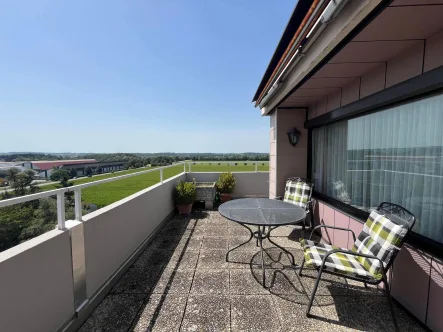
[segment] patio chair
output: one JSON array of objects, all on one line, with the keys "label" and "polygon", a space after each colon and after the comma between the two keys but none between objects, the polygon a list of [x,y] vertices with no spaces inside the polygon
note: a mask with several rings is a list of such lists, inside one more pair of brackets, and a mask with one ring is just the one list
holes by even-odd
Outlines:
[{"label": "patio chair", "polygon": [[[398,331],[398,327],[386,274],[404,242],[404,238],[412,228],[415,222],[415,217],[412,213],[400,206],[392,203],[383,202],[370,215],[357,239],[354,232],[350,229],[324,225],[320,225],[314,228],[308,240],[300,239],[304,252],[304,257],[299,272],[300,277],[305,263],[317,269],[317,278],[313,289],[306,313],[308,317],[322,274],[327,273],[363,282],[366,288],[368,283],[376,285],[383,281],[395,327]],[[310,240],[314,231],[321,228],[329,228],[351,232],[354,239],[354,244],[351,250],[337,247],[323,243],[316,243]]]},{"label": "patio chair", "polygon": [[[284,197],[277,197],[285,202],[297,205],[303,208],[306,212],[307,218],[309,217],[309,224],[312,229],[312,201],[311,199],[314,185],[308,180],[303,179],[297,177],[293,178],[288,178],[286,182]],[[305,223],[303,223],[302,226],[303,232],[305,229]]]}]

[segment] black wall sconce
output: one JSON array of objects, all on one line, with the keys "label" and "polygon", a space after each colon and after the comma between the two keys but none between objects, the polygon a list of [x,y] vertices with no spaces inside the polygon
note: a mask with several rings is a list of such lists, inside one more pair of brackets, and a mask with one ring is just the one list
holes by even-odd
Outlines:
[{"label": "black wall sconce", "polygon": [[290,129],[289,129],[287,133],[289,141],[292,146],[295,146],[297,143],[301,134],[301,132],[299,132],[295,127]]}]

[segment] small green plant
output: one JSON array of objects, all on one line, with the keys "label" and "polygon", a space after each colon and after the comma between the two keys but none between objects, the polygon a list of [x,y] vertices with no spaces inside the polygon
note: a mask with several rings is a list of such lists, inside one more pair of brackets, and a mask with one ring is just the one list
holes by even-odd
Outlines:
[{"label": "small green plant", "polygon": [[174,194],[174,198],[177,205],[188,205],[194,203],[194,202],[196,198],[196,186],[194,182],[189,182],[179,181],[175,187]]},{"label": "small green plant", "polygon": [[233,193],[234,189],[235,189],[236,181],[235,177],[229,172],[225,172],[220,175],[220,176],[216,183],[217,188],[220,193],[224,194],[228,194]]}]

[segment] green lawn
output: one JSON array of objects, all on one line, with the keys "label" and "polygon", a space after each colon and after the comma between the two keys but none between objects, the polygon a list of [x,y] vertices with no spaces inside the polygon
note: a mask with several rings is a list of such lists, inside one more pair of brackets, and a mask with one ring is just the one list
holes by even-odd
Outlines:
[{"label": "green lawn", "polygon": [[[228,164],[221,163],[220,165],[216,162],[210,164],[206,163],[200,163],[196,162],[196,164],[191,164],[191,171],[194,172],[251,172],[255,171],[255,165],[248,163],[245,167],[244,162],[238,162],[236,167],[233,161],[232,166],[228,166]],[[269,171],[269,162],[260,162],[258,166],[258,171]],[[188,167],[187,170],[188,172]]]},{"label": "green lawn", "polygon": [[[87,188],[82,190],[82,201],[95,204],[99,207],[103,207],[126,197],[155,184],[160,181],[160,176],[159,171],[155,171],[155,172],[143,174],[136,176],[124,179]],[[169,168],[163,170],[163,174],[164,180],[174,176],[183,172],[183,165]]]},{"label": "green lawn", "polygon": [[[115,177],[138,172],[151,169],[153,168],[157,168],[158,167],[153,167],[151,168],[143,168],[127,170],[119,172],[111,173],[90,177],[84,177],[74,180],[69,181],[71,182],[75,185],[87,183]],[[49,184],[51,185],[47,185],[41,186],[41,191],[46,191],[55,189],[59,188],[59,184]],[[183,170],[183,165],[182,168]]]},{"label": "green lawn", "polygon": [[[110,204],[126,197],[155,184],[160,181],[160,175],[158,170],[154,172],[148,173],[87,188],[82,190],[82,201],[95,204],[100,208]],[[243,161],[236,166],[229,166],[226,164],[219,164],[216,162],[209,164],[197,163],[191,165],[191,171],[196,172],[223,172],[227,171],[234,172],[238,172],[255,171],[255,166],[249,163],[245,166]],[[74,185],[86,183],[142,171],[148,169],[134,169],[121,172],[108,174],[89,178],[83,178],[72,181]],[[183,165],[178,165],[163,170],[164,181],[165,180],[183,172]],[[41,191],[46,191],[58,188],[58,184],[54,184],[41,187]],[[260,162],[258,169],[260,171],[269,171],[269,163],[265,162],[263,166]]]}]

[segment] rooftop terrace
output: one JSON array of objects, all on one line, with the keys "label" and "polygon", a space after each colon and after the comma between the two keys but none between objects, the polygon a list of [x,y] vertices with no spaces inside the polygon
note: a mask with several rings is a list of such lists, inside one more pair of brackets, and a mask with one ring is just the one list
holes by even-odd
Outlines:
[{"label": "rooftop terrace", "polygon": [[[225,256],[228,249],[236,246],[248,238],[248,232],[236,224],[226,220],[215,211],[194,213],[191,218],[175,217],[166,223],[151,243],[113,288],[82,326],[79,331],[285,331],[344,331],[353,330],[376,331],[394,331],[386,296],[378,289],[370,286],[366,289],[359,283],[328,275],[323,276],[311,313],[315,316],[307,319],[305,313],[308,297],[315,281],[315,271],[306,269],[302,277],[288,267],[289,260],[286,254],[266,242],[269,257],[265,255],[269,283],[275,277],[269,290],[261,286],[260,259],[256,245],[253,241],[231,253],[228,263]],[[302,232],[295,226],[284,226],[273,231],[273,240],[293,253],[297,261],[301,262],[302,252],[298,242]],[[402,309],[395,306],[400,328],[405,331],[423,331],[422,327]]]}]

